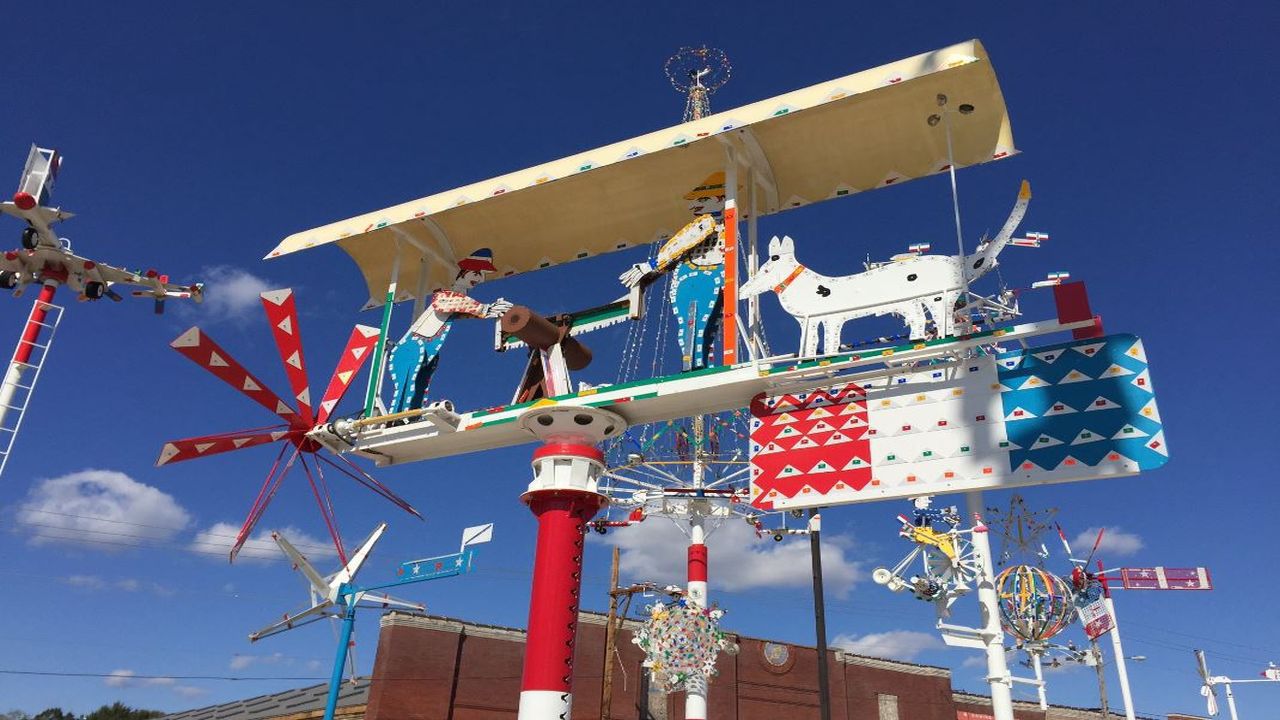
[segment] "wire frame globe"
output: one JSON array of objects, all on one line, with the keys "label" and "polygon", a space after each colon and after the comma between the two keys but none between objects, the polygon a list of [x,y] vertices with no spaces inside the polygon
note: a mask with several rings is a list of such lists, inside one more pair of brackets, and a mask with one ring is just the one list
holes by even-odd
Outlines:
[{"label": "wire frame globe", "polygon": [[1063,579],[1038,567],[1027,565],[1013,565],[1004,570],[996,577],[996,588],[1002,624],[1005,630],[1025,642],[1038,642],[1047,640],[1058,634],[1070,624],[1075,616],[1075,608],[1071,588]]},{"label": "wire frame globe", "polygon": [[695,87],[700,87],[710,94],[725,84],[729,79],[732,69],[731,63],[723,50],[704,46],[697,47],[682,47],[665,62],[664,70],[673,87],[679,92],[686,93]]}]

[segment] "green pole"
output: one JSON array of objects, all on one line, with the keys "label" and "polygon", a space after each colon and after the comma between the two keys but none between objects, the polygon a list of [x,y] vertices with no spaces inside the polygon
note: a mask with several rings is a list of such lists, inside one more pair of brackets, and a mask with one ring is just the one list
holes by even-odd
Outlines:
[{"label": "green pole", "polygon": [[394,280],[389,286],[385,301],[383,315],[380,328],[380,336],[376,345],[368,386],[364,413],[364,417],[372,417],[379,379],[383,371],[383,357],[387,341],[396,285]]}]

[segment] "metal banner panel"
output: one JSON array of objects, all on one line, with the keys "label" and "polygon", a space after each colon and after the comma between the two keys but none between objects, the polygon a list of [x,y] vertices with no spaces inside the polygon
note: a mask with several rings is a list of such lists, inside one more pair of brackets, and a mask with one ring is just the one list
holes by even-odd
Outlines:
[{"label": "metal banner panel", "polygon": [[1212,590],[1212,584],[1208,569],[1203,567],[1187,568],[1170,568],[1159,566],[1146,568],[1121,568],[1120,572],[1123,588],[1128,589],[1167,590]]},{"label": "metal banner panel", "polygon": [[1089,639],[1093,640],[1114,629],[1114,622],[1107,610],[1104,599],[1100,598],[1088,604],[1079,608],[1079,615],[1086,634]]},{"label": "metal banner panel", "polygon": [[472,563],[474,553],[474,549],[467,549],[461,552],[405,562],[401,564],[396,573],[398,582],[410,582],[454,576],[463,574],[469,571]]},{"label": "metal banner panel", "polygon": [[902,374],[834,386],[812,392],[756,397],[751,404],[752,504],[763,509],[816,507],[926,495],[1125,476],[1162,466],[1169,456],[1141,339],[1121,334],[983,356],[954,363],[921,366]]}]

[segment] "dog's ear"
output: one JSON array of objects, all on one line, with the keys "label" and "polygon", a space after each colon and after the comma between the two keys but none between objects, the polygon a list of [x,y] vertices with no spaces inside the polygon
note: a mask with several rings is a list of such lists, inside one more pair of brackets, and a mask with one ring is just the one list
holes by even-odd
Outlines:
[{"label": "dog's ear", "polygon": [[784,236],[781,241],[779,247],[780,252],[784,254],[794,254],[794,246],[792,238],[788,236]]},{"label": "dog's ear", "polygon": [[780,239],[775,235],[770,239],[768,247],[768,252],[770,256],[779,254],[780,246]]}]

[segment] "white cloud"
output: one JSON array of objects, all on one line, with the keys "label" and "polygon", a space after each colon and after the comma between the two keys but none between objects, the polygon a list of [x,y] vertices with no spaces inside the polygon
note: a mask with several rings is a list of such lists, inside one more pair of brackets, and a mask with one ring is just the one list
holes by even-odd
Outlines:
[{"label": "white cloud", "polygon": [[129,687],[133,685],[136,673],[132,670],[122,669],[118,669],[113,671],[104,679],[104,683],[111,687]]},{"label": "white cloud", "polygon": [[[199,532],[187,548],[192,552],[221,559],[227,558],[240,528],[227,522],[220,522]],[[247,539],[237,556],[237,560],[267,562],[286,560],[286,557],[271,537],[271,530],[259,530]],[[314,563],[336,558],[337,553],[330,542],[322,540],[290,526],[277,530]],[[233,586],[229,592],[235,592]]]},{"label": "white cloud", "polygon": [[[1103,555],[1131,556],[1145,547],[1145,543],[1137,533],[1124,532],[1119,526],[1106,526],[1104,531],[1097,553]],[[1096,541],[1100,527],[1091,527],[1080,533],[1071,543],[1073,554],[1079,558],[1086,557]]]},{"label": "white cloud", "polygon": [[256,664],[262,664],[275,665],[279,664],[290,665],[294,664],[292,658],[287,657],[279,652],[268,655],[258,655],[234,654],[229,663],[230,670],[242,670]]},{"label": "white cloud", "polygon": [[129,669],[116,669],[103,679],[107,686],[120,688],[144,686],[174,686],[176,682],[174,678],[166,677],[158,677],[138,678],[136,671]]},{"label": "white cloud", "polygon": [[838,635],[831,642],[832,646],[839,647],[855,654],[880,658],[888,658],[909,661],[925,651],[940,649],[945,646],[936,635],[917,631],[897,630],[860,636],[844,634]]},{"label": "white cloud", "polygon": [[62,543],[89,545],[106,550],[165,542],[189,524],[190,516],[171,496],[153,487],[136,481],[123,473],[104,470],[86,470],[59,477],[41,480],[30,491],[17,513],[17,523],[27,531],[33,544]]},{"label": "white cloud", "polygon": [[[791,536],[779,544],[770,539],[757,539],[753,529],[740,520],[727,521],[708,538],[710,584],[713,597],[717,590],[732,592],[764,588],[789,587],[808,587],[812,581],[809,543],[804,536]],[[666,584],[685,584],[688,541],[682,530],[663,518],[653,517],[642,523],[603,537],[601,541],[621,548],[620,568],[628,577]],[[860,565],[849,556],[854,541],[849,536],[822,534],[822,563],[826,591],[838,598],[846,597],[863,572]]]},{"label": "white cloud", "polygon": [[174,693],[187,698],[193,698],[205,695],[209,692],[206,689],[192,686],[180,685],[175,685],[173,688]]},{"label": "white cloud", "polygon": [[176,591],[158,583],[129,578],[124,578],[109,584],[105,579],[94,575],[72,575],[62,579],[66,584],[76,587],[92,590],[102,590],[109,587],[126,592],[137,592],[145,590],[159,597],[172,597]]},{"label": "white cloud", "polygon": [[107,584],[103,579],[97,576],[87,575],[73,575],[65,578],[64,582],[74,587],[78,587],[95,590],[104,588]]},{"label": "white cloud", "polygon": [[221,265],[204,268],[201,272],[202,278],[206,285],[205,298],[201,307],[202,314],[211,317],[215,320],[244,320],[260,306],[260,293],[273,289],[267,281],[247,271],[232,266]]}]

